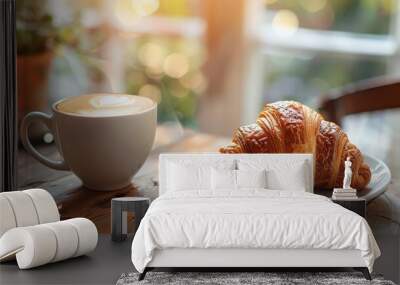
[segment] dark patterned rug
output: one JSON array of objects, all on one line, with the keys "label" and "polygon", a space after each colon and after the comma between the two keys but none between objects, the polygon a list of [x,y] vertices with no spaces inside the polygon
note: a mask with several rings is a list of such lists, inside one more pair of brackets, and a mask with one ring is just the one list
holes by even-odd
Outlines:
[{"label": "dark patterned rug", "polygon": [[392,281],[384,280],[382,276],[378,275],[372,275],[373,281],[366,280],[361,273],[357,272],[148,272],[144,280],[138,282],[138,273],[134,273],[122,274],[116,285],[131,285],[138,284],[142,285],[149,284],[155,284],[159,285],[168,284],[176,285],[193,284],[211,284],[215,285],[248,284],[282,284],[286,285],[305,284],[351,285],[356,284],[396,285]]}]

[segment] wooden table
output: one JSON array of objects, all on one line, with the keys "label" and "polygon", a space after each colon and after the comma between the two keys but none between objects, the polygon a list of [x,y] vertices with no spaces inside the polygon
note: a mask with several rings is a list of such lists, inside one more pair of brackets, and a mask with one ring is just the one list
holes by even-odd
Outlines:
[{"label": "wooden table", "polygon": [[[158,195],[158,157],[161,152],[216,152],[220,147],[229,143],[230,139],[197,133],[186,129],[178,140],[160,146],[160,141],[156,141],[154,149],[138,173],[134,176],[131,186],[115,191],[95,191],[84,188],[78,178],[70,172],[50,170],[30,157],[22,150],[20,152],[20,187],[25,189],[34,187],[46,189],[54,196],[59,207],[62,219],[66,219],[76,217],[85,217],[93,221],[96,225],[100,233],[111,233],[111,199],[115,197],[134,196],[144,196],[154,200]],[[44,146],[40,151],[52,157],[56,157],[57,153],[53,146]],[[36,180],[28,179],[23,175],[28,172],[35,175]],[[162,141],[168,141],[164,137],[158,139]],[[133,216],[128,216],[128,219],[133,219]],[[157,130],[161,133],[164,130]]]},{"label": "wooden table", "polygon": [[[62,219],[66,219],[76,217],[85,217],[91,219],[96,225],[100,233],[111,233],[111,199],[116,197],[135,196],[144,196],[154,200],[158,195],[158,157],[160,153],[171,152],[217,152],[220,147],[230,143],[230,138],[225,138],[195,132],[191,130],[185,130],[176,139],[171,139],[171,132],[160,126],[157,130],[157,138],[153,150],[139,172],[134,176],[131,186],[115,191],[95,191],[84,188],[78,178],[70,172],[66,171],[57,171],[49,169],[35,160],[30,156],[21,150],[19,159],[20,185],[21,189],[37,187],[48,190],[55,198],[59,207]],[[57,151],[52,144],[51,146],[41,146],[39,150],[46,155],[56,159],[58,155]],[[332,192],[329,190],[315,190],[315,193],[330,197]],[[34,179],[27,178],[29,175],[24,174],[33,172]],[[128,214],[128,220],[130,221],[134,218],[132,214]],[[128,224],[133,227],[134,222]],[[133,228],[127,228],[131,232]]]}]

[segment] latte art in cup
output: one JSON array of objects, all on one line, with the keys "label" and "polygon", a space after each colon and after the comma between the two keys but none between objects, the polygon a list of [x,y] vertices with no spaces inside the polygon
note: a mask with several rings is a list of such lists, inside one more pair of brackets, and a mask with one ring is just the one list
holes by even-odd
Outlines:
[{"label": "latte art in cup", "polygon": [[[73,172],[81,180],[83,185],[88,189],[106,191],[121,189],[130,185],[134,176],[146,160],[153,146],[157,125],[157,103],[146,97],[124,94],[102,94],[90,94],[67,98],[53,104],[52,108],[53,114],[49,115],[41,112],[30,112],[21,123],[21,142],[29,153],[41,163],[53,169]],[[29,128],[33,123],[46,125],[55,139],[55,145],[59,151],[60,155],[58,159],[49,158],[37,151],[30,141],[29,136]]]},{"label": "latte art in cup", "polygon": [[148,110],[153,107],[155,103],[150,98],[121,94],[88,94],[90,95],[85,95],[69,98],[57,104],[56,109],[61,112],[66,113],[94,117],[117,116],[134,114],[138,114]]}]

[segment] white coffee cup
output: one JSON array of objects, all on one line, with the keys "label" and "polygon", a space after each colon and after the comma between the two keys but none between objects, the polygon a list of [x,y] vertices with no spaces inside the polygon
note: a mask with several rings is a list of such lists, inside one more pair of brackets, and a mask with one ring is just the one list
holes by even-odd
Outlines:
[{"label": "white coffee cup", "polygon": [[[152,148],[157,124],[157,104],[149,98],[131,95],[119,94],[88,94],[64,99],[52,105],[53,116],[38,112],[29,113],[21,123],[21,141],[28,152],[39,161],[50,168],[61,170],[70,170],[76,174],[87,188],[95,190],[114,190],[129,186],[132,178],[143,164]],[[45,157],[36,150],[30,142],[28,132],[30,125],[34,122],[40,122],[46,125],[54,136],[56,144],[63,159],[57,161],[51,160]]]}]

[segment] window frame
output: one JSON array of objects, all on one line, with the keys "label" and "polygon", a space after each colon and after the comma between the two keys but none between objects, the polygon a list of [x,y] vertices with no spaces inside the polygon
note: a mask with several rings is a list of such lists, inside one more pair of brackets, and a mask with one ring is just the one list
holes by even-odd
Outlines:
[{"label": "window frame", "polygon": [[1,154],[0,161],[1,165],[0,178],[0,192],[17,190],[17,150],[18,146],[17,139],[17,106],[16,83],[16,13],[15,0],[5,0],[0,2],[0,13],[1,17],[0,34],[0,106],[1,110],[0,115],[1,135],[0,142]]},{"label": "window frame", "polygon": [[[318,30],[314,29],[300,28],[292,35],[281,33],[273,28],[267,20],[266,15],[268,12],[263,1],[249,1],[247,20],[247,28],[251,43],[251,49],[248,56],[249,64],[248,74],[245,82],[248,93],[243,97],[242,106],[242,124],[254,123],[255,114],[258,114],[263,103],[262,91],[265,87],[264,74],[268,71],[264,64],[260,64],[264,59],[266,55],[272,54],[278,52],[309,53],[321,55],[326,54],[334,56],[350,56],[356,58],[369,58],[373,57],[386,59],[387,74],[391,76],[400,76],[400,68],[397,64],[400,60],[400,2],[396,2],[395,14],[391,21],[388,35],[378,35],[362,33],[335,31]],[[254,12],[258,12],[256,17]]]}]

